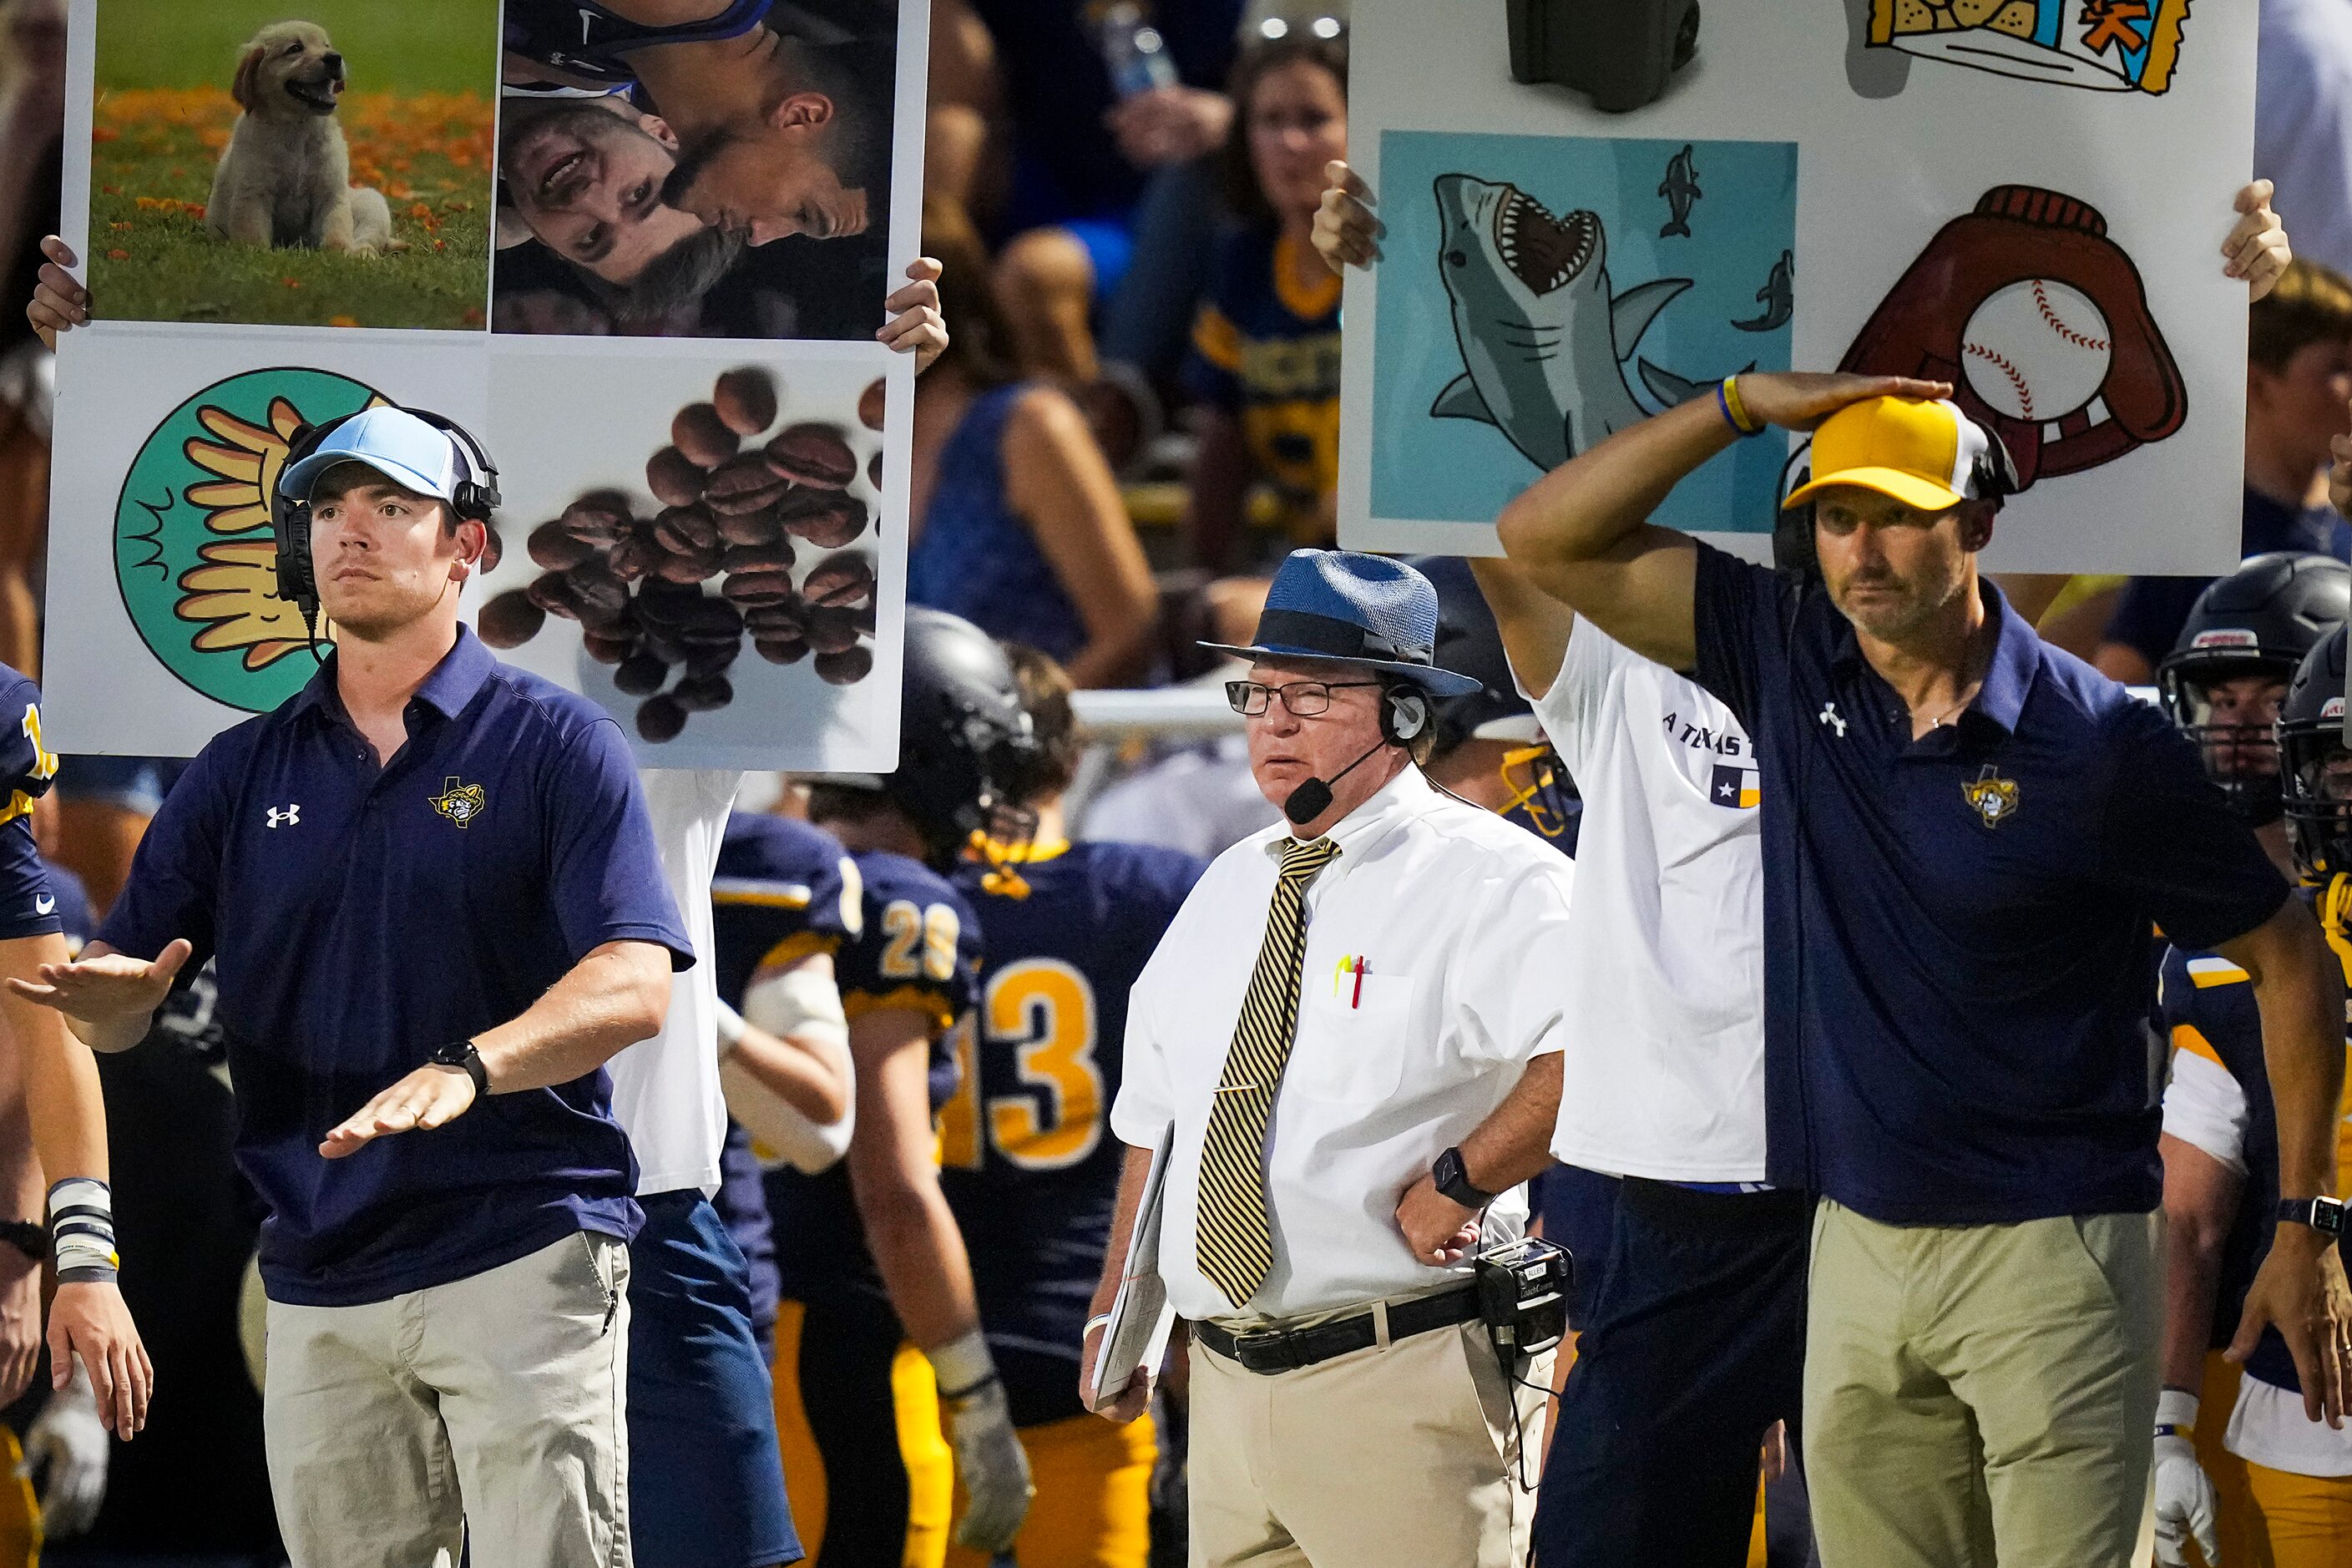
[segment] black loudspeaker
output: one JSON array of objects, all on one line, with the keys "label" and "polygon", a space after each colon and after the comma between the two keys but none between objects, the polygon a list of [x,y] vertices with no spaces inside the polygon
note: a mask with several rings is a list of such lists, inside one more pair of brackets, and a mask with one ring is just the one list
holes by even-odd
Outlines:
[{"label": "black loudspeaker", "polygon": [[1613,114],[1634,110],[1659,99],[1674,73],[1694,58],[1700,26],[1699,0],[1507,0],[1511,77],[1522,83],[1553,82],[1588,94],[1596,108]]},{"label": "black loudspeaker", "polygon": [[[310,553],[310,510],[308,500],[287,497],[280,489],[274,489],[269,500],[277,547],[276,574],[278,597],[297,606],[307,627],[315,627],[320,605]],[[411,408],[404,412],[451,436],[461,448],[471,473],[457,482],[449,507],[456,517],[490,526],[501,499],[498,487],[499,470],[480,443],[460,425],[431,411]],[[289,440],[287,454],[279,470],[281,475],[315,451],[329,435],[357,414],[298,427]]]}]

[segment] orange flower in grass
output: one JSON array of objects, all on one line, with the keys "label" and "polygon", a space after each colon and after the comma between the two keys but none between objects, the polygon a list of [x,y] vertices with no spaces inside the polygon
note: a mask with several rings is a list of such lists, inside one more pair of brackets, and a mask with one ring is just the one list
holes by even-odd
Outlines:
[{"label": "orange flower in grass", "polygon": [[184,592],[174,611],[184,620],[209,623],[191,639],[194,648],[205,652],[243,650],[243,668],[255,671],[309,646],[309,637],[297,606],[277,596],[277,547],[273,539],[207,543],[197,551],[203,563],[183,574],[178,582]]}]

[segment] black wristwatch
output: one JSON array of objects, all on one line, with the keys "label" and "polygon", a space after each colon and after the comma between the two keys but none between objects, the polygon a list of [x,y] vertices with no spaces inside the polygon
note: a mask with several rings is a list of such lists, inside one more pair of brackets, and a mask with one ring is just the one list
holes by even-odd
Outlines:
[{"label": "black wristwatch", "polygon": [[0,1220],[0,1241],[11,1246],[36,1262],[46,1262],[49,1257],[50,1240],[47,1227],[38,1222],[18,1219]]},{"label": "black wristwatch", "polygon": [[1431,1177],[1437,1191],[1457,1205],[1468,1209],[1483,1209],[1494,1201],[1496,1194],[1476,1187],[1469,1180],[1459,1146],[1446,1149],[1435,1159],[1431,1169]]},{"label": "black wristwatch", "polygon": [[487,1096],[491,1092],[486,1070],[475,1043],[468,1038],[446,1044],[438,1048],[429,1059],[432,1065],[460,1068],[472,1079],[478,1096]]},{"label": "black wristwatch", "polygon": [[2324,1196],[2282,1200],[2275,1208],[2273,1217],[2276,1222],[2305,1225],[2329,1237],[2342,1238],[2347,1232],[2347,1205],[2339,1200]]}]

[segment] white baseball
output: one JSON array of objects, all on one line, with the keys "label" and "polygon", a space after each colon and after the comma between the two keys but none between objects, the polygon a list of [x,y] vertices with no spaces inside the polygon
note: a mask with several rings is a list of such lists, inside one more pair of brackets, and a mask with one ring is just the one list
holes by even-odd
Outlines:
[{"label": "white baseball", "polygon": [[2063,283],[2048,279],[2028,279],[2006,286],[1987,298],[1969,319],[1962,339],[1962,358],[1969,384],[1990,407],[2009,417],[2041,423],[2055,422],[2091,403],[2105,384],[2112,359],[2110,329],[2102,312],[2085,294]]}]

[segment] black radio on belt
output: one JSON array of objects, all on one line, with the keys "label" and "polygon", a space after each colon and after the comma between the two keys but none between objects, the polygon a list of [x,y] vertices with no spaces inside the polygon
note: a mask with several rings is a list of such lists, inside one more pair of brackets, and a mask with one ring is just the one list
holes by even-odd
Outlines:
[{"label": "black radio on belt", "polygon": [[1493,1247],[1475,1258],[1475,1284],[1482,1319],[1499,1352],[1532,1357],[1554,1347],[1564,1338],[1568,1329],[1567,1311],[1573,1264],[1570,1253],[1552,1242],[1532,1237]]},{"label": "black radio on belt", "polygon": [[1606,112],[1627,112],[1653,102],[1664,92],[1672,74],[1694,58],[1700,23],[1698,0],[1507,0],[1511,76],[1520,83],[1553,82],[1589,94],[1595,107]]}]

